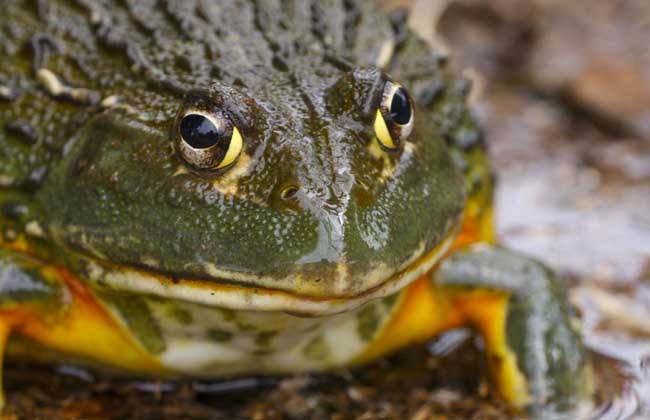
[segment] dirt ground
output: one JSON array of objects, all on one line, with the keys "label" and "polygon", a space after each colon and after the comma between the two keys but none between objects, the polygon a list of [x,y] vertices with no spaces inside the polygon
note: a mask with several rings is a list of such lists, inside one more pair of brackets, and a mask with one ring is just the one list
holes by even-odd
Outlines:
[{"label": "dirt ground", "polygon": [[[426,35],[431,33],[438,14],[436,45],[449,47],[451,65],[474,81],[473,106],[485,129],[498,175],[497,222],[502,243],[540,257],[559,270],[571,287],[571,301],[582,314],[583,334],[596,365],[596,393],[590,418],[650,418],[650,46],[650,3],[646,0],[459,0],[441,9],[434,0],[419,0],[413,24]],[[447,334],[429,345],[411,349],[367,367],[320,376],[281,378],[248,378],[222,382],[157,383],[110,380],[73,367],[38,368],[9,364],[5,378],[10,418],[43,419],[94,418],[257,419],[480,419],[513,418],[504,407],[490,399],[480,345],[467,330]]]}]

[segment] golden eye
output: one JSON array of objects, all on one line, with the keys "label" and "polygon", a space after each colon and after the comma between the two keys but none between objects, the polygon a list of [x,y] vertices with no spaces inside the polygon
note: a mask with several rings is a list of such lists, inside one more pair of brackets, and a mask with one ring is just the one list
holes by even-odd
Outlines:
[{"label": "golden eye", "polygon": [[187,163],[198,169],[221,169],[233,163],[241,153],[243,142],[240,132],[231,122],[227,116],[221,113],[208,113],[196,111],[189,111],[182,117],[178,126],[179,136],[179,149],[182,156]]},{"label": "golden eye", "polygon": [[376,136],[380,144],[385,148],[391,150],[396,149],[412,132],[414,119],[412,102],[407,92],[401,85],[389,81],[385,85],[381,103],[376,115],[374,126]]}]

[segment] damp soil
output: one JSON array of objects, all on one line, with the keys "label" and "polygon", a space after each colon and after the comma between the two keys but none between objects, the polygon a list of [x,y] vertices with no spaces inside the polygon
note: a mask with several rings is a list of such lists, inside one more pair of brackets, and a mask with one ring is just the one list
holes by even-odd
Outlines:
[{"label": "damp soil", "polygon": [[[496,217],[501,242],[511,247],[539,257],[557,269],[569,285],[571,301],[581,315],[584,338],[595,366],[595,396],[588,417],[613,419],[650,418],[650,46],[650,4],[645,0],[529,0],[463,0],[439,3],[435,0],[419,0],[414,25],[427,37],[438,31],[433,42],[452,51],[449,64],[472,80],[475,113],[485,128],[499,182]],[[447,333],[426,346],[411,348],[366,367],[320,375],[229,379],[215,382],[143,382],[114,379],[71,366],[49,367],[9,363],[4,372],[8,409],[3,418],[48,419],[240,419],[493,419],[518,417],[490,396],[480,342],[466,329]],[[409,1],[386,1],[394,8]]]}]

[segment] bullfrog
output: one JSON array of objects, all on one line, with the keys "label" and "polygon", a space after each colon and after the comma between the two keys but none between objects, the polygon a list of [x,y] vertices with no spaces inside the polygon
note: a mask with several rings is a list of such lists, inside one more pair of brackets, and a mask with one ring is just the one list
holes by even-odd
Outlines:
[{"label": "bullfrog", "polygon": [[6,0],[0,26],[0,347],[10,356],[54,363],[65,361],[158,378],[212,378],[237,375],[292,374],[361,365],[454,328],[472,327],[482,339],[495,395],[517,410],[573,407],[583,394],[587,364],[562,282],[540,262],[496,245],[492,218],[493,178],[484,138],[465,102],[471,85],[448,70],[446,60],[408,28],[405,11],[385,12],[375,1],[203,0],[170,1],[112,0]]}]

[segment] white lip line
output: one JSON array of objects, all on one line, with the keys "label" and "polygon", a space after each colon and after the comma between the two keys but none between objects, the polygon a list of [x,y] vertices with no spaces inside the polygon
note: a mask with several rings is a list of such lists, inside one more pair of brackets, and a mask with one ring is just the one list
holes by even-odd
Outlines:
[{"label": "white lip line", "polygon": [[441,259],[453,242],[455,235],[450,235],[426,256],[420,258],[401,273],[394,275],[373,289],[352,297],[324,298],[299,296],[278,290],[270,290],[252,286],[218,289],[210,293],[209,286],[205,287],[188,284],[174,284],[162,283],[147,273],[134,270],[122,271],[107,271],[95,264],[96,271],[91,269],[91,278],[95,280],[100,279],[108,285],[121,290],[150,294],[187,301],[199,304],[222,307],[236,310],[279,311],[309,315],[330,315],[351,310],[369,300],[386,296],[401,289],[428,271]]}]

